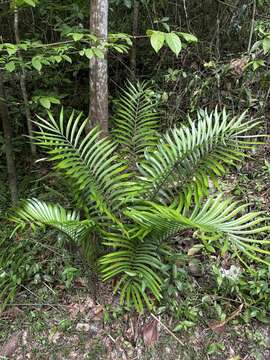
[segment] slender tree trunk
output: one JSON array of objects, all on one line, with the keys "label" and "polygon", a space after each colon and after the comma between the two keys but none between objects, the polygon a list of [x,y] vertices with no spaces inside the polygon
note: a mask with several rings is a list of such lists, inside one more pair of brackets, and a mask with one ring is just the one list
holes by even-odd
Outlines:
[{"label": "slender tree trunk", "polygon": [[250,30],[248,45],[247,51],[250,56],[252,41],[252,40],[254,29],[255,23],[256,7],[256,0],[253,0],[253,4],[252,17],[251,21]]},{"label": "slender tree trunk", "polygon": [[137,0],[134,1],[133,14],[133,23],[132,34],[134,37],[133,41],[133,45],[131,49],[130,60],[130,65],[131,69],[134,79],[136,78],[136,74],[137,56],[136,37],[138,34],[138,29],[139,9],[139,1]]},{"label": "slender tree trunk", "polygon": [[[99,123],[104,136],[108,134],[108,70],[107,57],[105,53],[104,59],[93,57],[90,61],[90,88],[89,125],[90,128]],[[108,0],[90,0],[90,32],[95,35],[100,39],[104,41],[107,39],[108,33]]]},{"label": "slender tree trunk", "polygon": [[3,78],[2,74],[0,69],[0,116],[1,116],[4,135],[5,143],[5,147],[4,145],[5,150],[7,163],[8,179],[11,197],[12,205],[16,205],[18,201],[17,181],[16,176],[16,170],[14,158],[14,154],[12,144],[12,132],[8,110],[8,108],[5,99],[5,94]]},{"label": "slender tree trunk", "polygon": [[[18,56],[21,64],[20,85],[22,93],[24,104],[26,119],[27,121],[28,133],[30,137],[30,144],[32,156],[35,157],[36,155],[36,146],[33,140],[33,131],[32,120],[30,110],[26,85],[26,72],[23,60],[20,49],[18,51]],[[19,14],[18,9],[16,6],[14,9],[14,29],[16,44],[20,44],[19,25]]]}]

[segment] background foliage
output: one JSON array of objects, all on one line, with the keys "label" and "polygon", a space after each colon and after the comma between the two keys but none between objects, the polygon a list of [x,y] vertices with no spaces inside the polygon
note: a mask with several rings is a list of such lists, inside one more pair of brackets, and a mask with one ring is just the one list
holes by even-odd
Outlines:
[{"label": "background foliage", "polygon": [[[129,164],[134,168],[134,157],[141,159],[143,147],[156,142],[156,132],[165,133],[168,128],[188,124],[188,116],[195,118],[197,111],[207,107],[210,111],[216,108],[220,111],[225,107],[234,117],[247,110],[247,118],[263,119],[258,132],[269,132],[269,115],[270,77],[269,64],[270,42],[270,26],[268,1],[220,0],[190,1],[157,1],[145,0],[139,1],[139,11],[137,31],[134,35],[134,1],[111,0],[109,10],[109,33],[113,34],[106,45],[108,49],[111,127],[117,143],[123,147],[122,157],[129,160]],[[0,4],[0,27],[1,31],[0,62],[13,136],[12,143],[14,148],[20,198],[41,196],[42,200],[59,201],[69,206],[72,202],[72,193],[68,191],[70,185],[59,185],[60,176],[58,170],[49,175],[50,164],[43,162],[34,165],[27,137],[27,126],[24,102],[20,86],[22,68],[27,72],[25,79],[31,116],[39,115],[44,118],[48,109],[58,118],[63,105],[68,115],[74,111],[74,118],[82,111],[87,117],[89,103],[88,84],[89,58],[103,56],[103,48],[89,32],[89,4],[84,0],[68,1],[46,1],[23,0],[15,3],[2,0]],[[255,317],[264,322],[269,310],[269,299],[267,287],[269,272],[267,265],[252,265],[254,272],[240,274],[235,282],[224,278],[222,271],[224,259],[218,258],[215,264],[207,270],[215,284],[213,291],[217,297],[226,294],[234,300],[239,298],[248,305],[242,318],[247,320]],[[9,289],[3,281],[0,294],[8,292],[13,296],[13,289],[18,289],[20,284],[29,284],[41,270],[35,271],[41,255],[38,248],[32,248],[31,237],[21,243],[9,238],[11,231],[8,226],[1,238],[1,249],[10,256],[1,258],[2,272],[9,272]],[[122,89],[129,78],[133,85],[136,77],[143,85],[146,80],[151,87],[142,97],[142,108],[148,107],[147,120],[154,126],[146,139],[138,135],[138,141],[135,145],[115,126],[121,124],[121,112],[125,111],[125,105],[121,105]],[[168,287],[164,288],[165,307],[175,315],[177,303],[178,321],[188,321],[180,326],[189,328],[197,318],[196,310],[187,300],[183,302],[183,308],[178,309],[179,299],[184,284],[190,284],[189,258],[179,261],[184,271],[176,271],[170,256],[165,270]],[[5,139],[0,128],[1,161],[0,190],[0,206],[2,217],[6,216],[10,205],[5,155]],[[245,175],[245,169],[239,166],[234,174],[241,172],[242,179],[235,186],[234,195],[247,198],[247,185],[252,175]],[[269,181],[267,166],[268,153],[259,153],[259,174],[265,178],[258,184],[259,188]],[[14,29],[14,4],[20,7],[19,27],[21,43],[16,45]],[[131,42],[136,48],[136,69],[132,68]],[[28,257],[23,266],[12,263],[14,254],[22,259]],[[154,107],[148,106],[148,99],[159,104],[159,119]],[[256,195],[251,199],[259,205],[259,210],[267,208]],[[205,263],[204,254],[199,254],[197,267]],[[68,269],[77,266],[61,261],[61,266]],[[67,277],[59,275],[59,281],[68,284]],[[223,316],[218,304],[214,306],[219,316]],[[66,271],[72,280],[73,271]],[[95,44],[89,49],[89,40]],[[9,270],[14,265],[20,268]],[[185,306],[192,309],[187,313]],[[42,236],[38,233],[35,240]],[[111,116],[118,113],[118,118]],[[29,250],[32,256],[27,256]],[[41,152],[40,157],[46,156]],[[194,296],[198,297],[196,290]]]}]

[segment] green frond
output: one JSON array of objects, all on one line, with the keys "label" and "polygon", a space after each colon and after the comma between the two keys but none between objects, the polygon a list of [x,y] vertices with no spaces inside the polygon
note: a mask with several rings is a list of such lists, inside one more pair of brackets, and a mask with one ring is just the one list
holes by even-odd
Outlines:
[{"label": "green frond", "polygon": [[63,172],[69,179],[77,190],[78,196],[88,209],[92,218],[96,218],[96,221],[103,221],[102,215],[114,222],[121,224],[116,214],[119,209],[128,198],[132,197],[136,186],[130,179],[131,174],[127,172],[127,166],[114,152],[116,145],[108,138],[102,138],[101,134],[98,127],[93,128],[82,140],[82,135],[85,131],[88,119],[81,121],[81,114],[75,119],[73,112],[65,126],[64,124],[64,115],[62,110],[59,121],[56,121],[49,112],[47,120],[40,118],[36,123],[40,129],[35,136],[37,144],[45,148],[50,156],[50,160],[55,162],[55,168]]},{"label": "green frond", "polygon": [[251,120],[247,121],[245,118],[245,113],[238,117],[231,118],[224,109],[221,114],[216,111],[209,114],[205,111],[199,115],[197,121],[191,122],[190,127],[184,126],[180,128],[175,128],[167,132],[164,137],[160,140],[154,151],[149,152],[145,151],[145,160],[140,164],[139,168],[141,175],[141,179],[144,184],[144,197],[149,200],[154,200],[167,203],[172,201],[179,192],[183,194],[187,203],[191,201],[192,195],[198,203],[203,196],[208,195],[209,178],[215,183],[217,177],[224,174],[227,166],[234,165],[246,156],[243,150],[251,148],[254,142],[248,138],[241,136],[246,132],[254,128],[258,123]]},{"label": "green frond", "polygon": [[116,105],[116,113],[114,117],[115,126],[112,132],[113,137],[118,144],[120,144],[124,153],[133,164],[143,156],[145,149],[149,148],[148,151],[156,145],[158,138],[157,133],[158,125],[158,114],[156,110],[157,105],[147,94],[147,90],[149,90],[146,83],[138,83],[133,85],[131,82],[128,82],[126,90],[122,90],[122,94]]},{"label": "green frond", "polygon": [[193,211],[186,208],[182,205],[176,209],[152,203],[147,204],[139,210],[132,209],[126,212],[129,217],[146,229],[151,230],[148,236],[159,241],[166,239],[182,230],[189,229],[198,230],[198,234],[203,241],[211,241],[213,235],[217,235],[215,239],[219,239],[223,241],[227,241],[233,251],[236,249],[256,260],[267,263],[269,263],[263,258],[257,255],[270,255],[270,250],[261,247],[270,245],[270,240],[264,240],[255,238],[256,234],[270,231],[270,226],[265,225],[266,219],[261,212],[251,212],[243,215],[242,213],[248,205],[239,205],[239,202],[230,199],[222,200],[222,194],[215,198],[209,198],[204,205],[196,205]]},{"label": "green frond", "polygon": [[17,228],[22,228],[26,226],[26,224],[30,224],[33,229],[36,226],[42,227],[47,226],[53,227],[67,235],[72,240],[80,246],[85,241],[90,241],[89,236],[95,225],[91,220],[80,220],[78,211],[68,211],[58,204],[53,204],[44,202],[37,199],[29,199],[23,201],[20,206],[16,211],[15,215],[10,219],[17,223]]},{"label": "green frond", "polygon": [[114,250],[107,254],[100,259],[102,277],[104,281],[115,277],[119,278],[115,291],[120,290],[120,300],[121,304],[125,303],[129,307],[133,304],[138,312],[143,312],[143,303],[146,303],[149,309],[153,306],[151,295],[159,301],[161,298],[161,279],[158,274],[161,269],[161,263],[157,253],[157,247],[150,239],[143,241],[136,239],[125,238],[118,234],[110,233],[104,241],[104,245],[108,246]]},{"label": "green frond", "polygon": [[[244,134],[251,131],[259,122],[247,121],[244,113],[239,117],[229,117],[225,110],[220,114],[216,111],[209,114],[205,111],[199,113],[196,122],[190,122],[190,126],[184,126],[170,130],[157,142],[156,130],[158,125],[155,105],[148,99],[146,84],[129,85],[124,92],[117,107],[116,128],[113,133],[115,140],[102,137],[98,126],[84,136],[88,119],[81,121],[81,115],[75,118],[73,113],[65,124],[63,110],[57,122],[49,112],[48,119],[40,119],[36,122],[40,130],[36,132],[36,142],[48,152],[50,160],[54,162],[55,168],[64,174],[70,184],[70,189],[75,190],[76,203],[89,220],[81,220],[78,212],[66,210],[59,205],[50,204],[34,199],[26,200],[17,211],[15,220],[19,227],[30,223],[32,227],[39,226],[51,226],[63,232],[80,246],[89,259],[95,258],[95,239],[91,242],[90,234],[96,229],[110,252],[99,259],[99,268],[104,281],[114,278],[118,280],[115,291],[119,291],[121,304],[125,303],[129,307],[134,306],[138,312],[142,312],[145,303],[150,310],[156,301],[160,301],[162,280],[161,243],[180,231],[192,228],[206,247],[217,244],[223,254],[229,248],[238,258],[240,253],[251,258],[268,264],[270,239],[262,239],[261,234],[269,231],[270,227],[265,225],[265,218],[261,212],[244,213],[246,206],[230,199],[223,200],[221,195],[203,202],[202,198],[208,194],[209,180],[216,182],[217,178],[225,173],[227,167],[236,164],[246,156],[245,151],[256,143],[249,137]],[[124,160],[114,151],[120,146],[124,152]],[[136,178],[133,174],[135,162],[140,175]],[[129,172],[126,159],[133,166]]]}]

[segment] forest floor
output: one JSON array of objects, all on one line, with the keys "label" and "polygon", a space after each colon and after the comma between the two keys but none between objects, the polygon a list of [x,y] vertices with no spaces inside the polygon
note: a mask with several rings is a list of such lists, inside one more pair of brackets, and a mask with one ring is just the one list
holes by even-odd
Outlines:
[{"label": "forest floor", "polygon": [[9,359],[24,360],[28,359],[57,360],[84,360],[133,360],[199,360],[203,359],[220,360],[233,360],[270,359],[270,327],[255,321],[248,324],[227,324],[218,331],[202,323],[197,325],[192,331],[179,333],[172,335],[169,331],[172,320],[167,316],[157,317],[158,321],[150,315],[141,316],[124,313],[116,308],[109,312],[106,304],[94,302],[85,289],[78,289],[76,294],[64,293],[61,302],[50,304],[42,304],[24,301],[23,306],[18,303],[7,309],[1,318],[0,353],[0,359]]},{"label": "forest floor", "polygon": [[[170,328],[170,320],[167,316],[160,318],[162,322],[155,325],[156,320],[150,316],[141,316],[112,313],[112,319],[104,325],[104,317],[105,305],[94,303],[86,291],[78,291],[77,295],[66,294],[61,303],[46,305],[32,303],[27,306],[14,305],[2,316],[1,335],[0,339],[2,346],[0,352],[3,359],[9,359],[24,360],[29,359],[56,360],[78,360],[82,359],[95,360],[103,359],[108,360],[136,359],[147,360],[168,360],[215,359],[219,360],[232,359],[263,359],[270,359],[270,345],[269,334],[270,328],[257,322],[248,325],[236,324],[228,324],[219,334],[203,324],[198,326],[189,333],[177,334],[178,341],[163,327]],[[153,344],[145,346],[144,340]]]},{"label": "forest floor", "polygon": [[[223,297],[222,305],[208,303],[205,299],[213,297],[213,291],[208,287],[207,271],[198,277],[193,272],[191,283],[183,283],[186,296],[176,300],[188,304],[189,320],[182,321],[181,331],[173,331],[179,321],[172,311],[160,311],[160,315],[154,315],[148,312],[143,315],[128,312],[118,305],[118,297],[114,295],[110,284],[102,284],[98,290],[98,302],[94,300],[87,285],[87,275],[83,272],[68,286],[43,281],[38,288],[24,287],[13,303],[8,306],[0,316],[0,359],[9,359],[24,360],[28,359],[61,360],[83,359],[94,360],[194,360],[266,360],[270,359],[270,328],[268,324],[256,320],[244,321],[241,317],[244,312],[245,307],[241,300]],[[270,164],[261,160],[246,164],[241,170],[241,174],[235,174],[223,181],[224,190],[256,206],[269,212],[270,204],[270,193],[268,184],[270,180]],[[213,321],[213,306],[217,309],[221,308],[221,317]],[[193,313],[200,314],[193,323],[192,320]],[[46,290],[47,297],[38,295]],[[266,159],[269,150],[263,152]],[[163,306],[167,305],[165,296]],[[222,312],[227,314],[222,318]]]}]

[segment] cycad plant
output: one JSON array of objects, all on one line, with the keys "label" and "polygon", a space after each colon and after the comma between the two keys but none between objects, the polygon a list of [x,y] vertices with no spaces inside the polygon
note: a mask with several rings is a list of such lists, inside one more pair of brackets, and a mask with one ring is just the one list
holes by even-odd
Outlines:
[{"label": "cycad plant", "polygon": [[82,120],[82,114],[75,118],[73,113],[66,122],[63,110],[58,121],[49,113],[47,119],[39,118],[36,124],[39,128],[35,135],[36,143],[46,151],[50,160],[69,182],[74,198],[75,210],[66,210],[58,204],[50,204],[34,199],[24,201],[16,213],[16,220],[19,227],[27,223],[43,226],[51,226],[64,233],[83,250],[90,262],[95,252],[93,234],[97,234],[105,249],[102,255],[97,261],[99,271],[103,280],[116,279],[116,290],[120,295],[120,301],[129,307],[134,306],[140,313],[146,304],[148,308],[161,299],[162,271],[162,253],[174,234],[178,234],[187,229],[193,229],[203,244],[221,248],[221,252],[230,251],[245,263],[247,259],[268,262],[270,240],[263,235],[269,230],[262,212],[248,212],[246,204],[242,205],[220,194],[213,196],[209,196],[209,182],[217,185],[217,178],[247,157],[246,152],[255,145],[252,135],[246,136],[258,125],[257,121],[247,119],[246,113],[232,118],[225,110],[212,112],[200,111],[194,120],[188,119],[186,124],[169,130],[164,134],[158,134],[159,121],[156,104],[149,97],[146,85],[139,84],[135,85],[129,84],[118,101],[114,121],[114,127],[110,137],[102,137],[97,126],[84,136],[88,119]]}]

